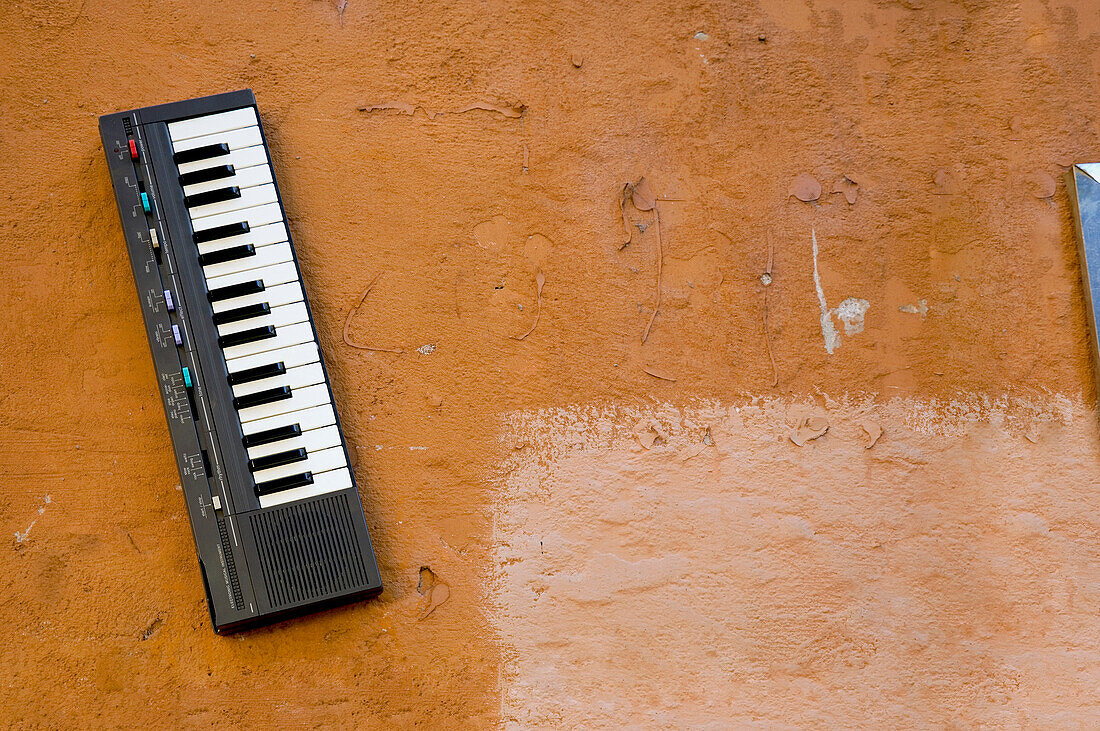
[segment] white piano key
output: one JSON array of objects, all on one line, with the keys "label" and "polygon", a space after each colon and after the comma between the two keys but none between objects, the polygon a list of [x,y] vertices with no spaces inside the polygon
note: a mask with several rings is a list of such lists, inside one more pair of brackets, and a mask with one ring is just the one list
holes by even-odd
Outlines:
[{"label": "white piano key", "polygon": [[203,271],[208,280],[231,274],[267,267],[290,261],[293,256],[288,242],[282,242],[274,245],[257,247],[253,255],[205,266]]},{"label": "white piano key", "polygon": [[249,460],[303,447],[310,453],[317,452],[325,449],[343,445],[339,429],[334,424],[325,427],[309,431],[303,431],[302,435],[246,449]]},{"label": "white piano key", "polygon": [[271,308],[270,314],[263,315],[218,326],[218,335],[225,335],[268,325],[272,325],[279,328],[307,321],[309,317],[308,311],[304,302]]},{"label": "white piano key", "polygon": [[285,242],[289,239],[286,226],[280,222],[261,226],[252,229],[247,233],[216,240],[215,241],[198,244],[198,250],[200,254],[211,253],[223,249],[246,244],[252,244],[258,248],[269,244]]},{"label": "white piano key", "polygon": [[[223,354],[226,359],[227,365],[231,365],[229,373],[240,369],[231,362],[235,360],[298,344],[315,342],[311,324],[308,321],[277,328],[275,337],[268,338],[230,347],[223,349]],[[276,361],[268,360],[269,364]]]},{"label": "white piano key", "polygon": [[281,427],[297,424],[303,432],[322,428],[336,423],[334,410],[331,404],[326,404],[314,407],[286,413],[242,424],[242,432],[245,436]]},{"label": "white piano key", "polygon": [[169,135],[173,142],[180,141],[195,137],[225,132],[236,129],[255,126],[259,123],[254,107],[246,107],[236,110],[206,115],[168,124]]},{"label": "white piano key", "polygon": [[[224,132],[194,137],[183,140],[172,142],[173,152],[180,152],[196,148],[219,144],[226,144],[231,151],[262,144],[263,140],[258,125]],[[211,160],[216,158],[207,158]]]},{"label": "white piano key", "polygon": [[[269,266],[213,277],[207,277],[206,284],[209,291],[235,284],[259,279],[264,282],[265,289],[280,284],[298,281],[298,274],[294,262],[286,261]],[[236,298],[224,301],[234,302]]]},{"label": "white piano key", "polygon": [[312,407],[330,404],[329,392],[327,385],[322,383],[297,390],[293,390],[290,398],[267,404],[249,407],[237,412],[242,424]]},{"label": "white piano key", "polygon": [[236,170],[240,170],[258,165],[269,165],[268,157],[265,147],[261,144],[232,150],[227,154],[198,161],[181,164],[177,166],[180,174],[188,173],[222,165],[233,165]]},{"label": "white piano key", "polygon": [[278,205],[278,197],[274,185],[270,183],[254,187],[241,189],[239,197],[224,201],[193,207],[188,209],[192,222],[196,223],[204,218],[243,210],[273,203]]},{"label": "white piano key", "polygon": [[279,362],[283,362],[288,369],[310,364],[319,360],[319,349],[314,341],[295,345],[275,351],[270,351],[260,354],[236,359],[226,364],[228,373],[234,373]]},{"label": "white piano key", "polygon": [[255,472],[252,476],[257,484],[268,481],[303,473],[308,471],[313,473],[316,480],[317,474],[336,469],[344,468],[348,465],[342,445],[308,454],[306,459],[288,464]]},{"label": "white piano key", "polygon": [[258,165],[244,169],[236,169],[233,175],[201,183],[184,186],[183,190],[184,196],[235,186],[244,189],[271,183],[273,179],[270,166],[264,165]]},{"label": "white piano key", "polygon": [[218,301],[211,303],[213,312],[218,313],[254,304],[268,303],[271,308],[303,301],[304,295],[300,284],[296,281],[269,287],[265,287],[264,291],[254,294],[241,297]]},{"label": "white piano key", "polygon": [[259,497],[260,508],[267,508],[313,497],[353,487],[349,470],[344,468],[313,475],[314,479],[313,484],[278,492],[273,494]]},{"label": "white piano key", "polygon": [[[324,370],[319,362],[301,366],[288,368],[285,373],[273,377],[238,385],[232,387],[233,396],[238,397],[282,386],[290,386],[292,391],[325,382]],[[273,363],[282,362],[276,359]]]},{"label": "white piano key", "polygon": [[242,222],[247,222],[251,230],[267,224],[282,222],[284,218],[282,208],[279,203],[275,202],[238,211],[229,212],[218,215],[206,216],[192,221],[192,230],[197,231]]}]

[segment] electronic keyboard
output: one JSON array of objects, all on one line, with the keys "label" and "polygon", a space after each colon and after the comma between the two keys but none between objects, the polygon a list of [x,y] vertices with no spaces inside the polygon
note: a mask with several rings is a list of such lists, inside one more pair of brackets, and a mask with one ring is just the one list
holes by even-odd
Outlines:
[{"label": "electronic keyboard", "polygon": [[366,523],[253,93],[245,90],[102,116],[100,127],[177,462],[214,630],[220,635],[377,594],[382,586]]}]

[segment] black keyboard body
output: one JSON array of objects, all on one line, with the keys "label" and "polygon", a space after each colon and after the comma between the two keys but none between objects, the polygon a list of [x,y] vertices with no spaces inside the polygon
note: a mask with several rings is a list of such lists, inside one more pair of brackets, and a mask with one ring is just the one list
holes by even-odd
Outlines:
[{"label": "black keyboard body", "polygon": [[221,635],[378,594],[383,587],[316,335],[253,93],[245,90],[102,116],[100,128],[174,450],[214,630]]}]

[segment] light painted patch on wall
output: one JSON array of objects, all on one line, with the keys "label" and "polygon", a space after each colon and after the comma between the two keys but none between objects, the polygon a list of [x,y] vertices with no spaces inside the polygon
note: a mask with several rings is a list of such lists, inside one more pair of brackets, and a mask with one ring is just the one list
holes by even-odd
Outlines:
[{"label": "light painted patch on wall", "polygon": [[[1100,479],[1092,468],[1098,428],[1091,408],[1056,395],[1036,401],[961,397],[953,401],[825,399],[829,432],[799,448],[788,440],[794,404],[761,398],[734,405],[574,408],[515,414],[504,427],[510,455],[502,466],[494,515],[490,619],[504,646],[500,708],[507,728],[738,727],[899,727],[1013,725],[1023,718],[1035,726],[1072,726],[1100,680],[1100,569]],[[869,447],[866,426],[870,417],[883,431]],[[639,442],[639,425],[649,425],[661,438]]]}]

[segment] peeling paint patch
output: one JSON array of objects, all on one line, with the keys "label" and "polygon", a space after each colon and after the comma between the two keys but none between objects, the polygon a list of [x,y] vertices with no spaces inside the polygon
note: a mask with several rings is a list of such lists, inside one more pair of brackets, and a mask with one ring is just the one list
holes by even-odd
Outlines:
[{"label": "peeling paint patch", "polygon": [[427,355],[433,353],[436,348],[435,344],[427,344],[420,346],[417,350],[417,352],[423,355]]}]

